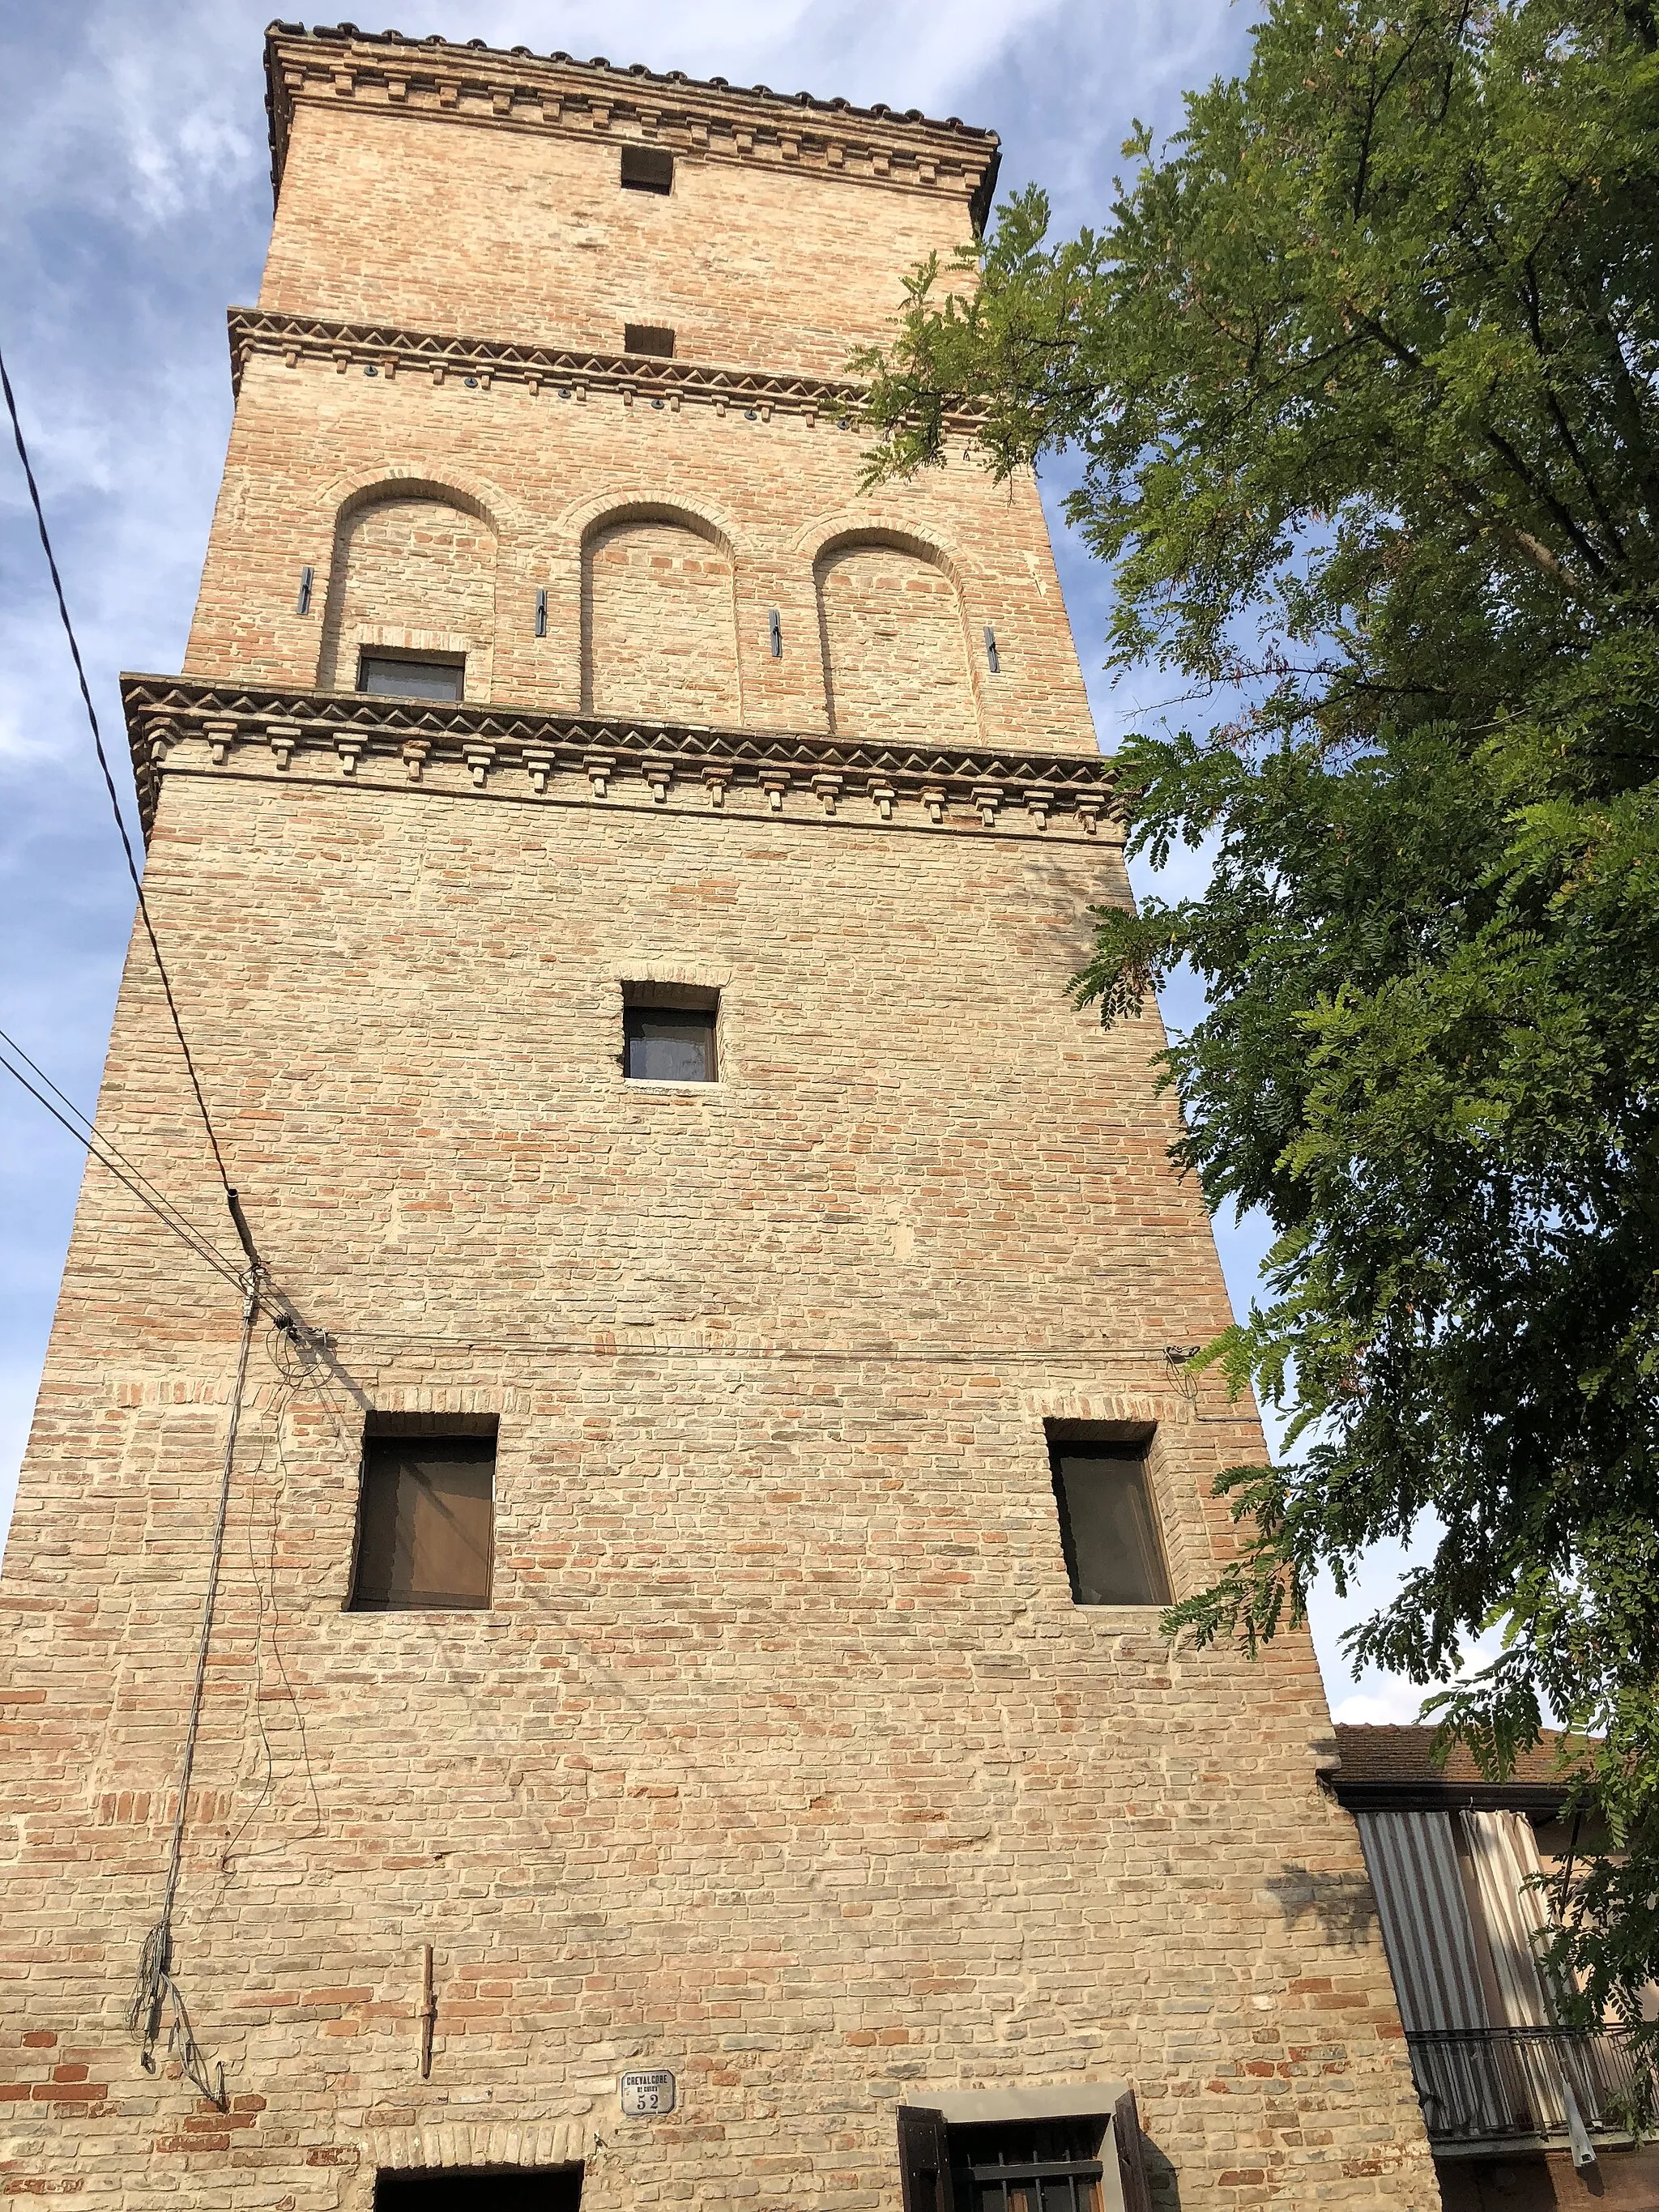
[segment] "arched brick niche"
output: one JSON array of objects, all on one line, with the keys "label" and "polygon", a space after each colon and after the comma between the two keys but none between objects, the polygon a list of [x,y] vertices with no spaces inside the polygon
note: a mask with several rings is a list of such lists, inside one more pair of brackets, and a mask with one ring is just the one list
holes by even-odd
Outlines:
[{"label": "arched brick niche", "polygon": [[814,571],[830,732],[840,737],[914,738],[973,743],[979,738],[979,719],[957,586],[937,554],[919,543],[874,536],[839,540],[818,553]]},{"label": "arched brick niche", "polygon": [[378,647],[400,655],[465,656],[465,696],[475,700],[490,698],[495,620],[497,542],[492,522],[477,504],[447,487],[401,483],[358,495],[343,508],[337,527],[325,609],[318,681],[323,689],[348,690],[356,688],[360,653]]},{"label": "arched brick niche", "polygon": [[694,516],[669,509],[635,508],[603,517],[584,535],[581,583],[581,705],[586,713],[666,722],[733,726],[742,721],[732,554],[719,533]]}]

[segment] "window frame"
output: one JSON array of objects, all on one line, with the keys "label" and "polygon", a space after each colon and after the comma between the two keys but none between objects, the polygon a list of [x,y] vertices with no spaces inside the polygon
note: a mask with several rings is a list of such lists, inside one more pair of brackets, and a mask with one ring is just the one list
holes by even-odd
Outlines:
[{"label": "window frame", "polygon": [[[364,1616],[426,1615],[489,1613],[495,1607],[495,1527],[500,1461],[499,1417],[484,1415],[371,1413],[365,1419],[360,1449],[352,1540],[343,1612]],[[480,1601],[458,1604],[383,1605],[361,1602],[359,1593],[362,1565],[371,1445],[404,1441],[489,1443],[489,1518],[485,1595]]]},{"label": "window frame", "polygon": [[[357,666],[355,689],[357,695],[440,704],[465,703],[467,654],[423,652],[360,643],[357,649]],[[422,669],[452,669],[456,675],[456,688],[453,693],[371,690],[366,679],[370,663],[398,664]]]},{"label": "window frame", "polygon": [[1082,2180],[1097,2184],[1101,2212],[1152,2212],[1146,2141],[1140,2127],[1133,2084],[1120,2080],[1099,2084],[1008,2086],[1000,2090],[957,2092],[918,2086],[921,2101],[895,2108],[902,2212],[975,2212],[973,2149],[985,2146],[992,2132],[1072,2127],[1096,2138],[1094,2153],[1058,2161]]},{"label": "window frame", "polygon": [[[619,1062],[625,1084],[656,1089],[702,1091],[718,1088],[723,1081],[722,993],[718,988],[682,984],[624,981],[623,985],[623,1036]],[[701,1077],[658,1077],[632,1073],[630,1023],[635,1016],[653,1013],[707,1016],[707,1074]]]},{"label": "window frame", "polygon": [[[1154,1422],[1049,1420],[1044,1424],[1051,1483],[1063,1559],[1073,1607],[1085,1610],[1162,1611],[1176,1601],[1176,1588],[1168,1538],[1151,1466],[1159,1430]],[[1060,1466],[1064,1457],[1092,1458],[1139,1463],[1140,1485],[1152,1538],[1152,1565],[1161,1573],[1164,1595],[1136,1599],[1085,1597],[1071,1507]]]}]

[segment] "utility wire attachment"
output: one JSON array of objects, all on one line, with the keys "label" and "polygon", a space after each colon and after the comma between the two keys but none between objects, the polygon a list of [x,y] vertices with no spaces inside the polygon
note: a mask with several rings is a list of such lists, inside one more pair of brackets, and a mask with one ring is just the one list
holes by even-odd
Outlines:
[{"label": "utility wire attachment", "polygon": [[173,1975],[173,1916],[181,1875],[183,1841],[204,1692],[206,1672],[222,1563],[231,1483],[253,1330],[260,1308],[259,1270],[255,1264],[246,1277],[241,1334],[222,1464],[216,1516],[177,1796],[161,1915],[144,1939],[136,1984],[126,2013],[127,2027],[139,2039],[141,2063],[149,2072],[155,2070],[155,2048],[166,2021],[167,2055],[177,2057],[194,2085],[222,2110],[226,2109],[222,2066],[218,2069],[216,2087],[211,2080]]},{"label": "utility wire attachment", "polygon": [[228,1175],[184,1029],[172,986],[147,904],[133,848],[103,742],[80,649],[72,623],[3,357],[0,352],[0,380],[19,458],[24,472],[63,626],[68,641],[91,730],[96,754],[121,842],[141,917],[197,1103],[222,1182],[230,1191]]}]

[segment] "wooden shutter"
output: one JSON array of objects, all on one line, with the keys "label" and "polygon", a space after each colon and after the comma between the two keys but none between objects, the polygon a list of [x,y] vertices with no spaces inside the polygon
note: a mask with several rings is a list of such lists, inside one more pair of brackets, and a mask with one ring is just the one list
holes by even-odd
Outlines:
[{"label": "wooden shutter", "polygon": [[1135,2094],[1131,2087],[1116,2101],[1113,2111],[1111,2131],[1118,2163],[1125,2212],[1152,2212]]},{"label": "wooden shutter", "polygon": [[950,2176],[946,2130],[940,2111],[901,2106],[896,2112],[902,2212],[954,2212]]}]

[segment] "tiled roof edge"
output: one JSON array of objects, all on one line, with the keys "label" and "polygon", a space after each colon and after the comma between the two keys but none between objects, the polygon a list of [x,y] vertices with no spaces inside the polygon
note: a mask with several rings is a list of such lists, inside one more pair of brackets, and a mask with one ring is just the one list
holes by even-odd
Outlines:
[{"label": "tiled roof edge", "polygon": [[810,93],[782,94],[765,86],[738,87],[721,78],[696,79],[681,71],[655,72],[643,64],[614,65],[600,56],[584,62],[559,50],[542,56],[527,47],[494,48],[483,40],[450,41],[437,34],[415,39],[395,30],[370,33],[349,23],[308,27],[302,23],[276,20],[268,25],[264,37],[273,183],[279,184],[285,148],[287,118],[272,67],[279,40],[314,42],[320,49],[333,46],[381,46],[418,54],[477,55],[512,62],[545,63],[582,72],[621,88],[658,85],[737,102],[757,102],[775,112],[794,111],[874,124],[888,132],[916,134],[970,142],[989,158],[971,210],[976,227],[983,228],[1000,161],[1000,138],[994,130],[966,123],[958,118],[933,118],[916,109],[896,111],[884,102],[861,108],[843,97],[821,98]]}]

